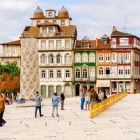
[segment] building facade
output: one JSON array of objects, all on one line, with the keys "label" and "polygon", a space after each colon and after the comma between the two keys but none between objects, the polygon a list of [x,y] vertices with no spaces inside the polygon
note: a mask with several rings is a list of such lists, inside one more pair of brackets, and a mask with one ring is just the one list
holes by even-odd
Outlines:
[{"label": "building facade", "polygon": [[96,41],[94,40],[89,40],[88,37],[85,36],[82,40],[77,40],[75,48],[73,48],[74,58],[73,70],[74,76],[73,83],[75,91],[74,93],[75,96],[79,96],[80,94],[80,89],[84,88],[89,89],[95,87],[96,75]]},{"label": "building facade", "polygon": [[1,56],[0,55],[1,60],[1,64],[4,65],[11,63],[12,63],[16,64],[19,68],[21,64],[21,45],[20,40],[16,40],[18,41],[14,41],[0,44],[0,46],[1,44],[3,48],[3,52]]},{"label": "building facade", "polygon": [[72,71],[72,65],[73,59],[72,61],[73,56],[72,49],[74,46],[77,35],[76,26],[70,24],[71,19],[67,10],[63,6],[59,11],[57,16],[55,10],[46,10],[46,14],[44,17],[44,14],[42,10],[38,7],[34,13],[34,17],[32,19],[31,17],[32,25],[33,26],[27,26],[22,34],[22,38],[27,38],[32,37],[36,38],[37,41],[39,62],[39,70],[40,86],[40,90],[43,97],[52,97],[54,92],[60,93],[64,92],[66,97],[70,97],[73,95],[72,84],[72,80],[73,76]]}]

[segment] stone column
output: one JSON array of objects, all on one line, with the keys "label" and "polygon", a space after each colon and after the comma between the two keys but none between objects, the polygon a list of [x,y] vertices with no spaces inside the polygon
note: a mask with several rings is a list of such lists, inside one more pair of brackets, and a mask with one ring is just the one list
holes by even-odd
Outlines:
[{"label": "stone column", "polygon": [[117,80],[117,95],[119,91],[119,82]]},{"label": "stone column", "polygon": [[40,91],[39,82],[39,67],[38,50],[38,46],[37,39],[33,38],[21,38],[21,66],[20,83],[20,96],[23,98],[27,99],[27,100],[31,98],[37,92],[35,91]]},{"label": "stone column", "polygon": [[126,84],[125,80],[123,83],[123,87],[124,91],[126,91],[125,82]]}]

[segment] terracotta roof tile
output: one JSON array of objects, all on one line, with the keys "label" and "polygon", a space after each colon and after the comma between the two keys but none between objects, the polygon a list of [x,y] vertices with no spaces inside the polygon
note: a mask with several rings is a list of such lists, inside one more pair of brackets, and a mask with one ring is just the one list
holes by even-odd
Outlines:
[{"label": "terracotta roof tile", "polygon": [[76,26],[72,25],[68,26],[60,26],[61,31],[64,32],[68,32],[75,33],[76,31]]},{"label": "terracotta roof tile", "polygon": [[20,43],[21,45],[20,40],[16,40],[16,41],[9,42],[0,44],[1,45],[20,45]]}]

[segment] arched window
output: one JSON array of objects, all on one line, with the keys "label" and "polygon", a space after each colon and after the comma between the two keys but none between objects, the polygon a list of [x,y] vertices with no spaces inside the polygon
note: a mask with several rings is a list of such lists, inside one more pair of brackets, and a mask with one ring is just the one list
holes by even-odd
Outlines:
[{"label": "arched window", "polygon": [[52,54],[50,54],[49,57],[49,63],[54,63],[54,58]]},{"label": "arched window", "polygon": [[75,62],[81,62],[81,55],[79,54],[75,54]]},{"label": "arched window", "polygon": [[88,56],[85,52],[83,55],[82,53],[82,62],[87,62],[88,60]]},{"label": "arched window", "polygon": [[71,58],[70,54],[66,54],[65,57],[65,64],[71,64]]},{"label": "arched window", "polygon": [[99,69],[99,75],[103,75],[103,68],[101,66]]},{"label": "arched window", "polygon": [[78,69],[76,69],[76,78],[80,78],[80,70]]},{"label": "arched window", "polygon": [[47,61],[47,57],[44,53],[40,56],[41,62],[43,64],[45,64]]},{"label": "arched window", "polygon": [[108,66],[106,69],[106,74],[110,74],[110,70]]},{"label": "arched window", "polygon": [[83,78],[87,78],[87,69],[83,69]]},{"label": "arched window", "polygon": [[89,58],[89,62],[95,62],[95,54],[94,53],[90,53]]},{"label": "arched window", "polygon": [[56,61],[57,63],[61,63],[61,55],[59,53],[56,57]]}]

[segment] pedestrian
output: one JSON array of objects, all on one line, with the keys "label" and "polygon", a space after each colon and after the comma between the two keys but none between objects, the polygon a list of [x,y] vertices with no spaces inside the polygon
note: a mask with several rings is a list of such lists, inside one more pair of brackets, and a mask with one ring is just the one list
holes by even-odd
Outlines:
[{"label": "pedestrian", "polygon": [[37,116],[37,112],[38,108],[39,110],[40,117],[44,116],[41,114],[41,108],[42,96],[38,94],[40,93],[37,91],[36,90],[36,94],[34,99],[35,101],[35,119]]},{"label": "pedestrian", "polygon": [[98,101],[98,96],[95,90],[94,89],[93,87],[91,90],[90,99],[90,103],[92,103]]},{"label": "pedestrian", "polygon": [[86,90],[83,88],[80,93],[81,97],[81,105],[80,106],[81,110],[84,110],[84,106],[85,98]]},{"label": "pedestrian", "polygon": [[5,110],[5,105],[3,97],[1,93],[0,94],[0,127],[1,127],[7,122],[3,119],[3,115]]},{"label": "pedestrian", "polygon": [[98,98],[99,98],[99,102],[103,100],[104,98],[104,94],[101,88],[99,91]]},{"label": "pedestrian", "polygon": [[60,94],[61,102],[61,110],[64,110],[64,103],[65,97],[64,93],[62,93]]},{"label": "pedestrian", "polygon": [[89,89],[86,91],[85,100],[85,109],[88,110],[89,110],[90,104],[90,97],[91,91]]},{"label": "pedestrian", "polygon": [[57,93],[54,93],[54,96],[52,98],[52,117],[54,117],[54,112],[56,108],[56,116],[59,117],[58,112],[58,105],[60,100],[60,96],[57,96]]}]

